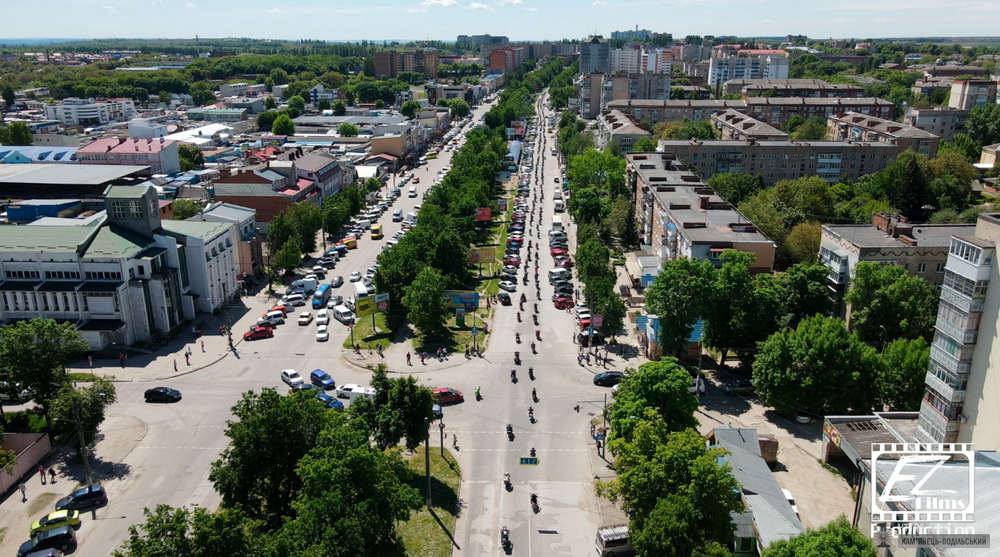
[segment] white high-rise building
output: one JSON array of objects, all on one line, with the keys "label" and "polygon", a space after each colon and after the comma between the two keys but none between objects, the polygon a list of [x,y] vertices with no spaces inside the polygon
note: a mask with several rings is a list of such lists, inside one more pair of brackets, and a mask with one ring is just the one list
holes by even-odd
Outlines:
[{"label": "white high-rise building", "polygon": [[113,122],[124,122],[135,118],[137,114],[133,101],[126,98],[110,99],[98,101],[71,97],[64,99],[56,104],[45,106],[46,118],[58,121],[64,125],[71,126],[88,126],[101,125]]},{"label": "white high-rise building", "polygon": [[669,49],[644,47],[642,54],[641,69],[641,73],[662,74],[671,74],[672,53]]},{"label": "white high-rise building", "polygon": [[610,50],[609,63],[609,73],[613,74],[620,73],[626,73],[631,74],[640,72],[640,68],[641,62],[644,57],[642,51],[638,45],[634,45]]},{"label": "white high-rise building", "polygon": [[721,84],[732,79],[787,79],[789,68],[788,54],[783,50],[771,49],[743,49],[738,45],[721,45],[714,48],[710,62],[708,80],[710,86]]}]

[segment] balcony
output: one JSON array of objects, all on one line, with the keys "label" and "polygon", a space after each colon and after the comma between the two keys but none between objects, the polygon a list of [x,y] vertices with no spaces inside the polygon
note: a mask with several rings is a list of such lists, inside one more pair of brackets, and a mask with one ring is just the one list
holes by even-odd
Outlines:
[{"label": "balcony", "polygon": [[956,403],[964,401],[965,391],[954,388],[949,384],[932,373],[927,373],[925,380],[926,385],[939,394],[945,399],[952,403]]},{"label": "balcony", "polygon": [[937,362],[941,367],[954,374],[968,374],[971,370],[971,361],[967,360],[961,360],[936,345],[931,345],[930,358]]},{"label": "balcony", "polygon": [[935,328],[939,331],[962,344],[975,344],[978,330],[974,329],[970,329],[942,319],[937,319],[935,323]]},{"label": "balcony", "polygon": [[959,309],[968,313],[974,312],[978,313],[982,312],[984,300],[981,298],[972,298],[957,291],[946,285],[942,285],[940,298]]},{"label": "balcony", "polygon": [[[927,424],[931,427],[924,427],[924,431],[931,431],[935,430],[945,432],[947,440],[948,439],[954,439],[954,435],[958,430],[961,423],[957,420],[950,420],[938,411],[927,401],[922,401],[918,418],[921,425]],[[946,439],[938,439],[938,442],[945,442]],[[947,434],[951,434],[950,438]]]}]

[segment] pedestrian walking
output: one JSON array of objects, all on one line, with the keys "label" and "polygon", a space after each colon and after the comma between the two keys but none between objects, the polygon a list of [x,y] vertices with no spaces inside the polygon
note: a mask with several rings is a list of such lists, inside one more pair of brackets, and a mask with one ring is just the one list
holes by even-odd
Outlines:
[{"label": "pedestrian walking", "polygon": [[92,355],[88,355],[87,357],[88,363],[90,369],[93,370],[94,365],[93,363],[93,359]]},{"label": "pedestrian walking", "polygon": [[19,489],[22,496],[22,503],[26,502],[27,501],[26,492],[26,486],[22,481],[19,486]]},{"label": "pedestrian walking", "polygon": [[37,468],[40,478],[41,484],[44,485],[46,484],[46,475],[45,470],[42,465],[38,464]]},{"label": "pedestrian walking", "polygon": [[173,366],[174,372],[178,372],[177,363],[176,357],[173,361]]},{"label": "pedestrian walking", "polygon": [[126,360],[126,356],[124,352],[121,352],[119,355],[120,365],[123,370],[125,367]]},{"label": "pedestrian walking", "polygon": [[406,361],[408,366],[411,366],[411,354],[412,353],[408,352],[406,354]]},{"label": "pedestrian walking", "polygon": [[54,468],[50,466],[48,470],[48,473],[50,477],[50,483],[52,484],[56,483],[56,472]]},{"label": "pedestrian walking", "polygon": [[185,353],[185,355],[186,365],[190,366],[190,355],[187,353]]},{"label": "pedestrian walking", "polygon": [[204,340],[200,340],[200,344],[201,350],[204,354],[205,351]]}]

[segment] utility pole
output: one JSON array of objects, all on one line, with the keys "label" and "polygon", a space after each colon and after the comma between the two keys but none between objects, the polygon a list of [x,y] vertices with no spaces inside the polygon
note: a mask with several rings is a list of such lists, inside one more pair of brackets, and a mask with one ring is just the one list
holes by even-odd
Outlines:
[{"label": "utility pole", "polygon": [[72,409],[78,438],[80,445],[80,454],[83,462],[86,479],[88,484],[92,483],[92,474],[89,461],[89,452],[86,446],[80,415],[78,401],[73,399]]},{"label": "utility pole", "polygon": [[443,459],[445,457],[444,450],[444,435],[445,425],[443,421],[439,421],[440,441],[440,445],[441,455]]},{"label": "utility pole", "polygon": [[426,503],[428,510],[431,510],[432,503],[431,496],[430,458],[429,455],[429,429],[430,421],[428,421],[428,434],[425,438],[425,465],[426,487]]}]

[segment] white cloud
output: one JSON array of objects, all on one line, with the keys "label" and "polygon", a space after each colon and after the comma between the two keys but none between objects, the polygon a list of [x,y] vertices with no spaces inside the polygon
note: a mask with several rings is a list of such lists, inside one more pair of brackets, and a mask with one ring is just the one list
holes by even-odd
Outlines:
[{"label": "white cloud", "polygon": [[593,0],[592,5],[593,6],[602,6],[607,5],[607,1],[603,0]]},{"label": "white cloud", "polygon": [[272,7],[265,12],[272,15],[275,15],[284,14],[285,12],[282,8],[278,7]]},{"label": "white cloud", "polygon": [[503,5],[521,5],[523,2],[523,0],[499,0],[498,4]]},{"label": "white cloud", "polygon": [[488,11],[493,11],[493,7],[483,3],[479,2],[472,2],[467,5],[467,8],[471,10]]},{"label": "white cloud", "polygon": [[101,7],[108,12],[110,14],[116,14],[118,13],[118,9],[116,6],[112,5],[105,5]]},{"label": "white cloud", "polygon": [[448,7],[457,5],[457,0],[422,0],[420,5],[424,7]]},{"label": "white cloud", "polygon": [[185,8],[191,9],[195,9],[198,7],[196,3],[190,1],[184,4]]},{"label": "white cloud", "polygon": [[522,9],[527,12],[537,12],[539,8],[535,7],[526,7]]}]

